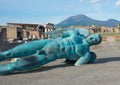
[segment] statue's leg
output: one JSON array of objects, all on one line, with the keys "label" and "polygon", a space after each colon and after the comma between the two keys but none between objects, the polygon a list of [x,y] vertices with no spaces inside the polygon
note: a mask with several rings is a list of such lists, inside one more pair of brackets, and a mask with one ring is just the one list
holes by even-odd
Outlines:
[{"label": "statue's leg", "polygon": [[40,55],[36,54],[31,56],[21,58],[16,61],[3,66],[0,66],[0,74],[7,74],[11,73],[16,72],[26,71],[27,69],[27,71],[36,69],[37,68],[52,61],[56,60],[56,56],[54,55],[48,56],[44,55]]},{"label": "statue's leg", "polygon": [[94,63],[96,59],[97,56],[96,55],[94,52],[90,52],[90,56],[91,56],[88,62],[89,63]]},{"label": "statue's leg", "polygon": [[37,51],[37,50],[41,50],[46,44],[50,42],[49,40],[36,40],[38,41],[33,41],[28,43],[19,45],[12,49],[7,51],[3,52],[0,53],[0,61],[7,59],[14,58],[18,58],[31,55],[35,54]]}]

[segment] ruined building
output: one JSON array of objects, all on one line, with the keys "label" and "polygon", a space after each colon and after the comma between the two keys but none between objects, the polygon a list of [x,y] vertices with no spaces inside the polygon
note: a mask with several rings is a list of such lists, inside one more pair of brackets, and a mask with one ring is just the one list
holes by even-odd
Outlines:
[{"label": "ruined building", "polygon": [[34,24],[30,24],[16,23],[7,23],[7,26],[1,27],[0,32],[0,40],[1,38],[0,42],[1,41],[9,40],[7,41],[11,40],[9,41],[17,39],[15,40],[21,40],[36,39],[43,39],[50,38],[50,36],[46,35],[45,32],[54,30],[54,24],[50,23],[46,24],[43,26],[44,25]]}]

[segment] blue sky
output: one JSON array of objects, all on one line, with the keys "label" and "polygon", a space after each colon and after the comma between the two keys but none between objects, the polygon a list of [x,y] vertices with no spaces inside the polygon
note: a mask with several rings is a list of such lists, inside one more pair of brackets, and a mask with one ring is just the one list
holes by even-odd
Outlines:
[{"label": "blue sky", "polygon": [[50,22],[56,24],[60,22],[70,16],[74,16],[79,14],[83,14],[94,19],[101,20],[106,20],[110,18],[111,18],[115,19],[120,20],[120,0],[0,0],[0,25],[6,24],[8,22],[26,23],[33,23],[44,24]]}]

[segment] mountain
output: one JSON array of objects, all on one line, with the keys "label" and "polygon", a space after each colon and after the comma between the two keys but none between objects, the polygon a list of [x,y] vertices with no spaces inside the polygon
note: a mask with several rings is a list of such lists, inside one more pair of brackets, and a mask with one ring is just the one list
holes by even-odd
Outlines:
[{"label": "mountain", "polygon": [[56,25],[56,26],[63,27],[76,26],[80,26],[78,25],[83,26],[91,26],[93,24],[103,26],[111,27],[112,26],[116,26],[119,22],[120,24],[120,21],[113,19],[109,19],[106,21],[102,21],[93,19],[81,14],[80,15],[74,16],[69,17],[63,21],[57,24]]}]

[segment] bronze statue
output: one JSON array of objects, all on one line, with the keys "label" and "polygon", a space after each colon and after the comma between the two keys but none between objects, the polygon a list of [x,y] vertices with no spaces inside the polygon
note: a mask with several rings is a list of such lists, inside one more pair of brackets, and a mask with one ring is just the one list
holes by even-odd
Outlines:
[{"label": "bronze statue", "polygon": [[12,73],[18,71],[32,70],[50,62],[57,60],[55,59],[60,59],[64,58],[71,61],[76,61],[74,65],[77,66],[81,66],[79,65],[90,63],[94,63],[96,58],[96,54],[95,53],[90,51],[89,47],[92,45],[96,45],[102,42],[102,38],[99,33],[98,35],[97,33],[95,34],[89,35],[89,31],[85,29],[71,29],[62,33],[61,37],[59,37],[55,39],[43,39],[34,41],[17,46],[14,48],[7,51],[3,52],[0,53],[0,61],[7,60],[5,59],[17,58],[21,58],[16,61],[8,64],[6,65],[0,65],[0,74],[5,74]]}]

